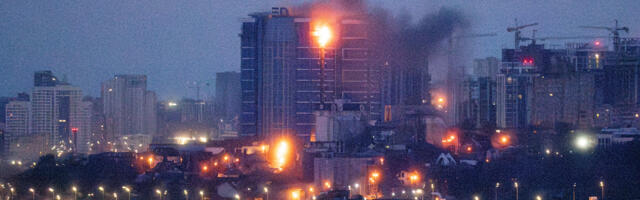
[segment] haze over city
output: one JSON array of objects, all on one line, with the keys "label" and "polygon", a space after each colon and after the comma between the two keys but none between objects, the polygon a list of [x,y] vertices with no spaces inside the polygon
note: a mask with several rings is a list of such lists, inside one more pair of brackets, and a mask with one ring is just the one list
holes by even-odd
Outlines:
[{"label": "haze over city", "polygon": [[86,200],[151,199],[192,200],[367,200],[597,200],[640,199],[640,108],[640,1],[630,0],[606,1],[393,0],[292,0],[164,1],[25,1],[2,2],[0,9],[0,200]]},{"label": "haze over city", "polygon": [[[240,51],[234,50],[240,41],[238,22],[250,12],[256,12],[272,7],[298,5],[300,1],[270,0],[241,0],[243,1],[149,2],[107,1],[103,2],[57,2],[11,1],[1,4],[0,43],[5,49],[0,56],[2,66],[0,95],[11,95],[29,90],[29,79],[25,78],[34,71],[48,69],[55,70],[61,77],[64,73],[71,82],[79,86],[90,95],[98,95],[100,86],[95,80],[103,80],[115,74],[130,73],[143,73],[149,76],[151,88],[156,91],[162,99],[178,99],[182,96],[195,97],[195,92],[189,89],[188,81],[213,82],[213,73],[224,71],[239,71]],[[386,8],[394,14],[407,13],[416,18],[436,11],[442,7],[461,9],[471,20],[471,33],[497,33],[496,37],[474,39],[468,44],[471,49],[465,62],[468,66],[473,58],[501,55],[499,49],[512,46],[513,35],[505,31],[507,26],[513,26],[516,18],[523,22],[537,21],[542,25],[537,28],[539,36],[607,35],[601,32],[597,34],[591,30],[579,29],[579,25],[609,25],[616,18],[633,30],[640,28],[640,22],[633,20],[636,10],[640,9],[640,4],[633,0],[605,1],[529,1],[525,0],[511,1],[494,0],[490,1],[439,0],[433,1],[411,0],[392,1],[376,0],[366,1],[368,6]],[[639,32],[631,32],[630,36],[640,37]],[[212,95],[213,88],[202,90]],[[579,10],[582,14],[574,14]]]}]

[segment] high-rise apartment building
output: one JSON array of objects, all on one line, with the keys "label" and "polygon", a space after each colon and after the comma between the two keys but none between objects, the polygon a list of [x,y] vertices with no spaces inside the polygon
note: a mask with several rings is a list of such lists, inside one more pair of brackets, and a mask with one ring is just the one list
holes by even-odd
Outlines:
[{"label": "high-rise apartment building", "polygon": [[31,97],[31,131],[33,135],[45,136],[46,142],[46,147],[49,148],[56,146],[56,149],[68,149],[74,147],[72,145],[74,138],[72,134],[85,135],[87,130],[79,128],[85,123],[81,117],[83,114],[81,109],[82,99],[83,95],[81,89],[72,86],[64,83],[53,86],[40,86],[34,87]]},{"label": "high-rise apartment building", "polygon": [[220,72],[216,73],[215,108],[216,114],[220,119],[227,120],[231,120],[236,118],[240,116],[241,98],[240,73],[236,72]]},{"label": "high-rise apartment building", "polygon": [[102,96],[105,120],[106,140],[113,140],[121,136],[139,134],[155,134],[157,130],[156,97],[155,93],[147,90],[147,77],[144,75],[116,75],[115,77],[102,83]]},{"label": "high-rise apartment building", "polygon": [[6,106],[4,111],[6,114],[4,134],[3,149],[5,150],[4,154],[6,158],[14,155],[20,152],[21,147],[20,142],[29,137],[30,121],[30,101],[10,101]]},{"label": "high-rise apartment building", "polygon": [[314,113],[319,107],[323,95],[325,104],[332,104],[335,99],[348,99],[353,103],[365,105],[365,110],[371,118],[379,119],[381,108],[380,81],[381,67],[370,62],[366,28],[368,23],[355,17],[345,17],[328,22],[332,28],[334,36],[332,41],[326,48],[324,75],[323,82],[321,76],[319,47],[312,35],[314,19],[304,15],[290,15],[284,8],[275,13],[258,13],[243,21],[241,39],[242,58],[241,62],[242,112],[240,119],[240,136],[267,136],[275,134],[291,133],[307,140],[312,133],[315,125]]}]

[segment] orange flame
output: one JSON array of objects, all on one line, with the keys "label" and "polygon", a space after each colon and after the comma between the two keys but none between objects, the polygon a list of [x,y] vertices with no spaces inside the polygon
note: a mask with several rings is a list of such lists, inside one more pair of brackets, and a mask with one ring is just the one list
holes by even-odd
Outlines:
[{"label": "orange flame", "polygon": [[319,45],[323,48],[329,43],[332,38],[332,32],[330,28],[327,25],[324,24],[316,26],[314,32],[312,33],[316,38]]}]

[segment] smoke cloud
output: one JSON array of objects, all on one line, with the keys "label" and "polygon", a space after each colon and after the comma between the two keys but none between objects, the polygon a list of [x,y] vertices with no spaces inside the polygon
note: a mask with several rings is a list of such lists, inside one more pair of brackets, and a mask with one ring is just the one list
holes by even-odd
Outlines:
[{"label": "smoke cloud", "polygon": [[[364,0],[353,0],[331,1],[327,0],[299,5],[294,8],[295,13],[301,13],[310,14],[312,18],[317,17],[328,19],[338,19],[344,17],[364,18],[369,24],[368,36],[371,49],[378,63],[387,63],[393,67],[425,67],[429,59],[444,61],[445,64],[434,65],[430,61],[430,70],[439,73],[446,72],[448,66],[459,66],[457,63],[446,63],[446,56],[449,51],[458,52],[460,45],[456,45],[452,50],[447,41],[457,32],[462,32],[470,27],[470,19],[460,10],[452,8],[442,7],[436,12],[426,13],[415,20],[410,14],[393,15],[388,9],[377,7],[369,7]],[[455,62],[459,59],[451,59]],[[462,71],[460,68],[455,71]]]}]

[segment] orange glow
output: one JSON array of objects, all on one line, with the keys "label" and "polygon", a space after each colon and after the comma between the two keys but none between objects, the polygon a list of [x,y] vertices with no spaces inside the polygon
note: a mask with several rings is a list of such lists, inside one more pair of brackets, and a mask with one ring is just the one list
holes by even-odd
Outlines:
[{"label": "orange glow", "polygon": [[409,177],[411,185],[412,184],[417,183],[420,179],[420,175],[417,171],[412,173],[411,173]]},{"label": "orange glow", "polygon": [[235,162],[239,162],[240,161],[238,157],[237,159],[236,157]]},{"label": "orange glow", "polygon": [[266,145],[261,145],[261,152],[264,153],[266,152]]},{"label": "orange glow", "polygon": [[274,157],[275,159],[273,163],[274,167],[281,169],[285,166],[287,162],[287,158],[289,157],[290,151],[290,145],[288,140],[284,139],[280,140],[282,141],[279,141],[276,147]]},{"label": "orange glow", "polygon": [[208,166],[204,165],[202,168],[203,173],[204,172],[208,171]]},{"label": "orange glow", "polygon": [[154,159],[151,157],[149,157],[148,160],[149,166],[152,167]]},{"label": "orange glow", "polygon": [[296,190],[295,190],[291,192],[291,198],[294,200],[300,199],[300,191]]},{"label": "orange glow", "polygon": [[214,162],[214,166],[218,166],[218,162]]},{"label": "orange glow", "polygon": [[325,181],[324,184],[325,188],[330,189],[331,187],[331,183],[329,181]]},{"label": "orange glow", "polygon": [[431,100],[431,103],[435,108],[440,109],[444,109],[447,105],[447,100],[445,95],[443,94],[445,93],[435,92]]},{"label": "orange glow", "polygon": [[449,143],[454,141],[455,139],[456,141],[456,136],[452,134],[453,135],[451,135],[447,137],[442,139],[442,143]]},{"label": "orange glow", "polygon": [[467,149],[468,152],[472,152],[472,147],[470,146],[468,146]]},{"label": "orange glow", "polygon": [[500,138],[500,142],[504,144],[508,143],[509,140],[507,136],[503,136]]},{"label": "orange glow", "polygon": [[313,193],[314,192],[314,188],[313,187],[309,187],[309,192]]},{"label": "orange glow", "polygon": [[228,161],[229,160],[229,156],[228,155],[224,155],[223,159],[224,161]]},{"label": "orange glow", "polygon": [[379,161],[380,159],[380,164],[383,165],[384,165],[384,158],[380,158]]},{"label": "orange glow", "polygon": [[316,26],[314,32],[312,33],[314,37],[316,37],[318,45],[322,48],[325,48],[332,38],[332,34],[333,34],[330,28],[325,24],[321,24]]},{"label": "orange glow", "polygon": [[373,172],[372,175],[372,177],[377,178],[379,177],[379,173],[377,172]]}]

